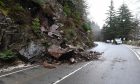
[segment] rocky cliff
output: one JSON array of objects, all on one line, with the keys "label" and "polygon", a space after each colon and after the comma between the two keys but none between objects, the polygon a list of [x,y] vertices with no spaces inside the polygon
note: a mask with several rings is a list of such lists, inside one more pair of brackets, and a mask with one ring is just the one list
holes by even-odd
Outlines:
[{"label": "rocky cliff", "polygon": [[[9,50],[17,54],[29,56],[32,55],[40,55],[40,51],[41,53],[46,52],[48,52],[48,49],[52,48],[54,45],[60,48],[64,49],[69,46],[73,46],[86,49],[92,46],[93,46],[93,36],[87,20],[84,19],[86,14],[85,12],[85,8],[84,1],[82,0],[1,0],[0,3],[0,46],[1,54],[6,54],[2,52]],[[32,48],[35,50],[30,50],[30,48]]]}]

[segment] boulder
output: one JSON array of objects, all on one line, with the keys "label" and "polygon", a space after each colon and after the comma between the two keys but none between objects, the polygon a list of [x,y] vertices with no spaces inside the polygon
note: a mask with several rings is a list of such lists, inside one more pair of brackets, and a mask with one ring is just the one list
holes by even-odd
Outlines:
[{"label": "boulder", "polygon": [[61,57],[64,53],[66,53],[67,50],[62,48],[61,47],[56,45],[53,45],[48,48],[48,53],[55,58],[57,58],[57,59]]},{"label": "boulder", "polygon": [[31,42],[26,46],[22,48],[19,52],[21,56],[22,56],[28,60],[29,60],[35,57],[40,58],[42,56],[44,56],[45,50],[45,49],[41,44],[37,43],[36,43],[32,41],[33,42]]},{"label": "boulder", "polygon": [[62,38],[61,37],[61,35],[59,31],[58,30],[59,26],[55,24],[53,24],[50,28],[49,33],[48,31],[48,36],[52,37],[56,37],[58,39]]}]

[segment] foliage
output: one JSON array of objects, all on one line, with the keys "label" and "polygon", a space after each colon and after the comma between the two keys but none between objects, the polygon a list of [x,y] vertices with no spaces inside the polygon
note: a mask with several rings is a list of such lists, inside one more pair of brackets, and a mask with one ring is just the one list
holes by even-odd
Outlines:
[{"label": "foliage", "polygon": [[139,18],[135,18],[133,21],[132,25],[133,29],[129,32],[129,38],[133,39],[134,40],[139,40],[140,28],[139,26],[140,22],[138,19]]},{"label": "foliage", "polygon": [[30,0],[32,1],[39,4],[40,5],[42,5],[46,3],[46,0]]},{"label": "foliage", "polygon": [[35,33],[36,31],[36,33],[40,31],[40,22],[39,18],[35,18],[32,22],[32,27],[34,31]]},{"label": "foliage", "polygon": [[5,4],[4,5],[3,1],[0,1],[0,6],[4,6]]},{"label": "foliage", "polygon": [[63,8],[64,12],[66,16],[70,16],[71,14],[71,10],[69,6],[67,5],[69,4],[65,4]]},{"label": "foliage", "polygon": [[0,1],[0,11],[5,15],[9,14],[8,13],[8,11],[9,10],[5,9],[5,5],[3,1]]},{"label": "foliage", "polygon": [[132,17],[133,17],[131,13],[126,4],[122,4],[118,11],[119,12],[115,12],[113,4],[113,1],[111,1],[111,6],[109,6],[110,9],[109,10],[108,17],[106,21],[106,24],[104,24],[103,29],[104,40],[110,39],[109,40],[116,38],[124,38],[128,39],[130,38],[129,35],[132,30],[135,29],[136,26],[139,26],[137,25],[133,25],[136,23],[134,22]]},{"label": "foliage", "polygon": [[65,15],[74,19],[74,23],[77,25],[81,25],[82,22],[80,21],[84,19],[83,17],[86,15],[86,8],[84,0],[57,0],[61,5],[62,3],[64,14],[65,12]]},{"label": "foliage", "polygon": [[0,59],[3,60],[8,60],[12,59],[16,57],[16,54],[10,50],[6,50],[2,52],[0,52]]},{"label": "foliage", "polygon": [[130,32],[133,28],[133,21],[131,13],[128,8],[126,4],[123,4],[120,8],[118,12],[119,16],[118,14],[118,29],[121,31],[120,36],[124,38],[128,38],[126,39],[130,38],[128,36]]},{"label": "foliage", "polygon": [[76,35],[76,33],[74,29],[72,28],[70,29],[65,30],[66,34],[67,41],[68,40],[72,40]]},{"label": "foliage", "polygon": [[112,39],[116,37],[116,31],[115,33],[116,29],[116,21],[117,23],[116,18],[116,13],[114,9],[113,1],[111,0],[111,5],[109,7],[108,14],[107,12],[108,16],[106,20],[106,23],[103,27],[104,40],[105,39]]},{"label": "foliage", "polygon": [[140,46],[140,41],[127,41],[126,43],[129,45]]},{"label": "foliage", "polygon": [[82,26],[83,29],[87,32],[91,30],[91,26],[90,23],[84,23]]}]

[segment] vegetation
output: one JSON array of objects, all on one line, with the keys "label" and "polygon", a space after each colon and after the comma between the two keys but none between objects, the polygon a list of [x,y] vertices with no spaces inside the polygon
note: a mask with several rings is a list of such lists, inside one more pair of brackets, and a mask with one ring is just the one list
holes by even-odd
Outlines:
[{"label": "vegetation", "polygon": [[116,12],[115,12],[113,4],[113,1],[111,1],[111,6],[108,8],[110,8],[109,10],[108,17],[106,21],[106,24],[104,24],[103,31],[104,36],[104,40],[110,39],[109,40],[116,38],[126,38],[126,40],[130,39],[130,34],[133,32],[131,31],[136,29],[135,28],[139,25],[136,25],[136,22],[135,22],[133,17],[131,13],[126,4],[122,4],[118,11]]},{"label": "vegetation", "polygon": [[82,27],[86,32],[91,31],[91,27],[90,23],[84,23],[82,26]]},{"label": "vegetation", "polygon": [[34,31],[34,32],[38,33],[40,30],[40,22],[39,18],[35,18],[32,22],[32,27]]},{"label": "vegetation", "polygon": [[0,60],[6,60],[4,61],[9,60],[16,58],[16,54],[10,50],[7,50],[0,52]]},{"label": "vegetation", "polygon": [[[9,27],[5,26],[4,25],[2,32],[0,29],[0,34],[5,34],[0,36],[1,39],[2,37],[2,41],[0,38],[0,43],[3,43],[3,45],[0,44],[0,46],[4,46],[6,48],[0,48],[4,52],[1,52],[0,57],[1,55],[0,59],[10,59],[15,56],[13,55],[15,54],[11,52],[14,50],[18,52],[22,47],[22,46],[26,46],[30,41],[36,41],[42,44],[47,48],[52,45],[60,45],[63,40],[66,40],[66,44],[77,46],[78,45],[79,46],[88,48],[88,47],[93,45],[93,41],[91,29],[89,21],[87,21],[86,14],[86,6],[84,0],[35,0],[1,0],[0,3],[0,13],[2,12],[4,14],[0,14],[0,15],[4,15],[5,23],[8,17],[13,23],[9,24],[10,25]],[[40,32],[41,32],[41,28],[39,27],[42,27],[44,31],[42,35]],[[12,25],[10,24],[14,24],[14,26]],[[58,25],[58,29],[56,28]],[[0,27],[2,27],[1,24]],[[9,32],[4,32],[7,31]]]}]

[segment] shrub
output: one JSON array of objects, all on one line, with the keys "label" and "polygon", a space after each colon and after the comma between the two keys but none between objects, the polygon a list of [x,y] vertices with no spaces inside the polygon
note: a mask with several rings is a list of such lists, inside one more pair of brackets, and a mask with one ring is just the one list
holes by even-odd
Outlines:
[{"label": "shrub", "polygon": [[42,5],[46,3],[46,0],[30,0],[40,5]]},{"label": "shrub", "polygon": [[3,1],[0,1],[0,6],[4,6],[5,4],[4,5]]},{"label": "shrub", "polygon": [[66,16],[70,16],[71,14],[71,9],[68,4],[65,4],[63,8],[64,12],[64,13]]},{"label": "shrub", "polygon": [[0,1],[0,11],[5,15],[9,14],[8,13],[8,11],[5,7],[5,5],[3,1]]},{"label": "shrub", "polygon": [[32,27],[34,31],[35,33],[36,31],[36,33],[40,31],[40,23],[39,18],[35,18],[32,22]]},{"label": "shrub", "polygon": [[76,35],[76,33],[74,29],[73,28],[65,30],[65,35],[67,36],[65,36],[68,41],[72,40]]},{"label": "shrub", "polygon": [[11,60],[15,58],[16,58],[16,54],[10,50],[7,50],[0,52],[0,59],[2,60],[6,60],[4,61],[8,60]]},{"label": "shrub", "polygon": [[91,30],[91,27],[89,23],[84,23],[82,26],[82,27],[86,32]]}]

